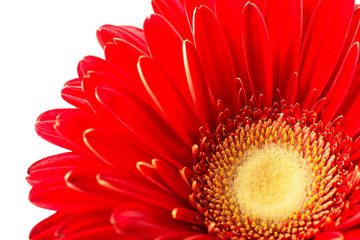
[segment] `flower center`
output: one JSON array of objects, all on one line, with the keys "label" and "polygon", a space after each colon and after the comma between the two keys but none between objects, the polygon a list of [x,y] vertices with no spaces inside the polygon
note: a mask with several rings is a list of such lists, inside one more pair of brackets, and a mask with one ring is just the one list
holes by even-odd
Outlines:
[{"label": "flower center", "polygon": [[193,149],[193,155],[196,163],[193,167],[192,188],[194,193],[189,197],[194,206],[204,217],[204,224],[208,229],[209,234],[225,239],[308,239],[324,229],[329,222],[335,223],[346,205],[344,201],[345,195],[345,178],[348,172],[349,154],[352,139],[343,137],[341,132],[337,132],[331,122],[324,126],[322,122],[317,120],[317,114],[312,111],[304,111],[301,115],[298,106],[291,106],[287,108],[285,104],[281,114],[277,107],[262,110],[246,108],[241,110],[239,115],[232,118],[227,110],[223,110],[219,115],[219,124],[214,134],[202,129],[199,146],[195,145]]},{"label": "flower center", "polygon": [[273,144],[268,144],[250,151],[247,151],[243,156],[240,163],[236,168],[234,175],[229,182],[230,192],[239,208],[250,215],[260,218],[269,223],[274,221],[278,222],[289,215],[302,207],[307,198],[307,192],[311,184],[310,171],[309,167],[305,163],[305,159],[292,150],[281,145]]}]

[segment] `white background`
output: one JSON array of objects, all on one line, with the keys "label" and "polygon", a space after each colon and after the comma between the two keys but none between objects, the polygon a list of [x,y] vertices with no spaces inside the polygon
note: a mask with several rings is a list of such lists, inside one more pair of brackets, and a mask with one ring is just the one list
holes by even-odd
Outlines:
[{"label": "white background", "polygon": [[33,206],[28,202],[27,197],[30,188],[25,180],[27,168],[34,162],[42,158],[53,154],[62,152],[62,150],[46,142],[38,137],[34,130],[34,123],[39,114],[50,109],[69,106],[60,97],[60,93],[63,83],[77,76],[76,68],[78,62],[83,56],[90,55],[103,56],[102,50],[97,42],[95,33],[97,28],[104,24],[125,25],[133,25],[141,27],[144,19],[151,13],[150,0],[104,0],[100,1],[84,0],[9,0],[0,2],[0,171],[0,239],[13,240],[27,239],[32,226],[51,213]]}]

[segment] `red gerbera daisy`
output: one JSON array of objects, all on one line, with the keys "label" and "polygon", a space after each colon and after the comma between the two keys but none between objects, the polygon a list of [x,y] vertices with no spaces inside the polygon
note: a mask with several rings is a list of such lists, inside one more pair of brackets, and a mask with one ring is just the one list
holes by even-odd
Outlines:
[{"label": "red gerbera daisy", "polygon": [[51,110],[40,115],[36,128],[39,135],[48,141],[71,151],[41,160],[30,167],[28,181],[33,186],[29,198],[35,205],[57,211],[53,215],[36,225],[30,234],[30,239],[155,239],[159,240],[182,239],[359,239],[360,233],[360,107],[360,69],[359,65],[360,9],[354,7],[354,0],[259,0],[250,2],[243,0],[152,0],[155,13],[145,20],[144,29],[127,26],[105,25],[98,30],[98,39],[105,52],[105,60],[91,56],[85,57],[78,65],[78,77],[66,83],[62,93],[63,98],[76,108]]}]

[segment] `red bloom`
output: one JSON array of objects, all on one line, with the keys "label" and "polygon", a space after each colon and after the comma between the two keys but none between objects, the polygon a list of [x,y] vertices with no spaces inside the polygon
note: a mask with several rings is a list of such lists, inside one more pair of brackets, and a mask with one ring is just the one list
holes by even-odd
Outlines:
[{"label": "red bloom", "polygon": [[105,25],[98,30],[98,39],[105,52],[105,60],[91,56],[85,57],[78,65],[78,77],[66,83],[61,96],[76,108],[51,110],[40,115],[36,127],[37,133],[46,140],[71,151],[40,160],[29,168],[28,182],[33,186],[29,198],[35,205],[57,211],[54,215],[36,225],[30,234],[30,239],[188,239],[359,239],[360,233],[360,108],[359,28],[360,8],[355,8],[353,0],[260,0],[249,2],[241,0],[153,0],[154,15],[144,21],[144,29],[127,26]]}]

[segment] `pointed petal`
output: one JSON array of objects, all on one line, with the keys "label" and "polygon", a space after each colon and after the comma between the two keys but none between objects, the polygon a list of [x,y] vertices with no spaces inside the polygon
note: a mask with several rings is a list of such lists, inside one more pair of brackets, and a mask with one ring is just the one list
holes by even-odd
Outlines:
[{"label": "pointed petal", "polygon": [[[107,170],[104,168],[98,168],[96,169],[92,168],[88,169],[84,168],[78,168],[68,172],[64,177],[64,180],[67,187],[81,193],[85,193],[85,196],[89,196],[99,198],[99,200],[106,204],[107,208],[112,208],[117,205],[119,201],[118,202],[117,196],[114,192],[109,190],[109,189],[104,187],[98,183],[98,174],[100,171]],[[119,176],[122,174],[118,171]]]},{"label": "pointed petal", "polygon": [[324,0],[319,3],[309,24],[309,28],[305,37],[300,57],[299,68],[299,78],[298,99],[299,103],[303,103],[303,108],[307,108],[314,103],[306,99],[302,99],[304,93],[317,89],[317,97],[319,96],[325,87],[340,55],[353,12],[354,6],[354,1],[350,0],[345,2],[341,0]]},{"label": "pointed petal", "polygon": [[131,172],[136,171],[136,163],[139,161],[150,162],[153,157],[150,153],[146,151],[140,142],[132,142],[133,139],[126,138],[126,136],[115,133],[109,131],[97,129],[90,129],[84,132],[84,139],[85,143],[91,151],[95,153],[102,161],[114,167]]},{"label": "pointed petal", "polygon": [[89,110],[91,110],[91,107],[88,101],[85,97],[84,93],[81,87],[82,86],[78,86],[72,87],[74,86],[65,86],[61,91],[61,96],[65,101],[74,106],[78,108]]},{"label": "pointed petal", "polygon": [[33,186],[29,194],[29,200],[35,205],[42,208],[59,211],[77,211],[91,207],[95,206],[102,200],[98,197],[83,193],[72,189],[65,185],[64,176],[53,178],[48,181],[43,181]]},{"label": "pointed petal", "polygon": [[[115,230],[113,226],[103,226],[101,227],[97,227],[84,230],[61,238],[63,240],[76,240],[81,239],[92,240],[105,239],[110,240],[114,240],[119,239],[119,235]],[[126,238],[122,238],[120,239],[126,240]],[[132,239],[127,239],[130,240],[134,240]]]},{"label": "pointed petal", "polygon": [[219,237],[212,236],[208,234],[198,234],[193,236],[185,238],[183,239],[185,240],[217,240],[218,238]]},{"label": "pointed petal", "polygon": [[320,99],[317,103],[316,101],[315,105],[310,109],[316,112],[318,114],[322,111],[324,106],[327,101],[327,98],[324,98]]},{"label": "pointed petal", "polygon": [[182,230],[188,230],[189,226],[181,223],[175,220],[171,219],[171,214],[166,211],[162,211],[155,209],[151,208],[151,206],[135,203],[125,203],[118,207],[113,213],[111,221],[114,225],[118,232],[126,236],[133,237],[139,239],[154,239],[159,236],[168,233],[175,231]]},{"label": "pointed petal", "polygon": [[337,227],[338,230],[343,231],[347,229],[350,229],[354,227],[360,223],[360,212],[358,212],[351,217],[347,219],[343,222]]},{"label": "pointed petal", "polygon": [[184,2],[186,12],[188,19],[188,21],[193,28],[193,17],[195,9],[198,8],[203,5],[204,6],[206,6],[214,12],[215,12],[215,0],[183,0]]},{"label": "pointed petal", "polygon": [[101,59],[97,57],[87,56],[83,60],[79,62],[78,68],[78,72],[79,76],[82,80],[82,87],[83,91],[93,110],[97,113],[101,115],[103,114],[102,108],[97,99],[95,95],[95,90],[99,85],[106,84],[110,84],[118,89],[127,90],[140,97],[144,95],[144,99],[149,100],[151,99],[145,94],[145,89],[139,79],[139,77],[133,78],[127,73],[128,69],[121,69],[117,67],[113,64],[108,61]]},{"label": "pointed petal", "polygon": [[287,93],[286,98],[287,103],[290,105],[296,104],[295,103],[296,95],[298,83],[298,73],[296,72],[294,72],[291,78],[289,84],[288,82],[286,93]]},{"label": "pointed petal", "polygon": [[339,73],[340,69],[342,66],[344,62],[345,57],[347,56],[350,50],[355,42],[358,42],[359,39],[355,40],[360,34],[359,28],[360,24],[360,8],[356,8],[358,9],[355,9],[353,17],[351,21],[348,33],[347,33],[343,48],[339,58],[327,85],[325,89],[324,88],[324,92],[327,92],[331,85],[331,84],[335,79]]},{"label": "pointed petal", "polygon": [[248,76],[248,74],[243,47],[242,32],[241,27],[240,28],[237,26],[241,26],[243,8],[248,1],[246,0],[224,0],[220,1],[216,1],[216,15],[220,23],[226,37],[232,57],[233,62],[237,78],[238,76],[244,85],[244,89],[247,96],[251,96],[255,94],[252,90],[252,86]]},{"label": "pointed petal", "polygon": [[171,190],[166,183],[159,173],[158,168],[156,164],[158,160],[157,159],[153,159],[151,163],[152,164],[150,164],[143,162],[138,162],[137,164],[137,168],[140,173],[150,182],[162,190],[177,197],[177,196],[174,191]]},{"label": "pointed petal", "polygon": [[360,65],[357,65],[353,82],[347,94],[339,111],[339,114],[343,114],[344,116],[344,121],[342,125],[343,127],[344,132],[350,136],[350,137],[354,137],[356,134],[360,129],[360,110],[359,106],[360,100],[360,96],[358,93],[358,91],[360,87]]},{"label": "pointed petal", "polygon": [[[97,57],[87,56],[83,60],[79,62],[78,69],[78,73],[82,81],[82,86],[84,94],[94,110],[99,110],[98,101],[96,100],[95,91],[96,87],[101,84],[108,84],[115,85],[119,89],[124,89],[133,93],[138,96],[146,96],[144,87],[143,87],[138,75],[134,78],[130,76],[131,70],[129,72],[129,68],[122,69],[118,67],[110,62]],[[150,99],[145,97],[144,99],[148,100]],[[136,56],[134,57],[137,63]]]},{"label": "pointed petal", "polygon": [[89,128],[93,128],[98,125],[102,125],[101,120],[96,121],[95,117],[88,114],[77,109],[69,109],[57,116],[55,123],[55,130],[65,139],[72,145],[73,151],[91,156],[93,156],[89,150],[84,143],[83,138],[83,132]]},{"label": "pointed petal", "polygon": [[[98,100],[110,115],[119,123],[127,128],[136,137],[129,136],[129,139],[135,139],[132,141],[135,145],[136,141],[137,141],[144,145],[148,150],[156,156],[162,157],[167,160],[171,164],[181,168],[183,164],[188,165],[191,161],[191,149],[179,138],[178,134],[174,132],[167,122],[153,109],[145,102],[132,94],[127,92],[120,92],[114,89],[107,87],[98,87],[96,91]],[[118,134],[122,134],[121,130]],[[174,159],[178,159],[178,161],[174,161]]]},{"label": "pointed petal", "polygon": [[343,233],[345,240],[360,240],[360,229],[354,229],[352,230],[351,230],[343,232]]},{"label": "pointed petal", "polygon": [[183,7],[182,1],[176,0],[169,1],[163,0],[152,0],[152,5],[155,13],[161,15],[166,18],[179,33],[183,39],[187,39],[193,42],[193,38],[190,27],[190,24],[187,18],[184,6]]},{"label": "pointed petal", "polygon": [[209,82],[209,86],[214,99],[216,102],[219,98],[224,103],[225,108],[229,108],[232,113],[238,113],[236,97],[237,92],[236,89],[236,78],[230,53],[224,34],[219,23],[214,15],[209,8],[205,6],[202,6],[195,10],[194,19],[194,32],[195,46],[199,54],[200,59],[203,65],[203,69],[206,70],[205,74]]},{"label": "pointed petal", "polygon": [[202,225],[204,221],[204,216],[199,213],[195,211],[189,209],[181,208],[175,208],[172,212],[172,217],[175,219],[185,221],[193,224]]},{"label": "pointed petal", "polygon": [[323,121],[325,124],[330,121],[334,118],[337,111],[340,107],[343,102],[352,83],[359,57],[359,43],[355,43],[348,54],[345,59],[343,65],[340,70],[339,73],[326,96],[328,100],[324,108],[324,113],[322,116]]},{"label": "pointed petal", "polygon": [[70,215],[69,213],[58,212],[53,214],[49,217],[45,219],[40,222],[35,226],[34,226],[29,235],[29,239],[32,240],[40,240],[51,239],[55,239],[55,234],[56,230],[61,223],[67,219]]},{"label": "pointed petal", "polygon": [[73,214],[73,215],[63,222],[57,230],[57,235],[67,238],[72,235],[78,233],[82,233],[89,230],[94,229],[98,229],[106,226],[111,227],[115,234],[115,230],[110,223],[111,209],[99,208],[101,209],[91,209],[91,210]]},{"label": "pointed petal", "polygon": [[187,83],[186,78],[183,59],[182,49],[182,45],[183,41],[179,34],[171,25],[166,19],[159,15],[152,15],[144,21],[144,29],[145,35],[150,52],[152,57],[162,68],[177,85],[179,89],[187,100],[191,99],[190,98],[189,88]]},{"label": "pointed petal", "polygon": [[108,43],[104,48],[105,58],[112,63],[125,72],[140,83],[141,81],[137,69],[136,65],[138,61],[139,57],[144,55],[147,56],[147,54],[135,46],[128,42],[120,39],[114,39],[114,43]]},{"label": "pointed petal", "polygon": [[203,126],[207,126],[211,129],[215,129],[216,125],[216,104],[214,100],[211,95],[210,90],[207,86],[206,80],[200,61],[193,44],[188,41],[184,41],[183,46],[183,53],[186,73],[191,95],[197,112],[201,121]]},{"label": "pointed petal", "polygon": [[143,82],[149,94],[166,120],[183,140],[190,146],[192,146],[198,138],[198,128],[200,127],[194,105],[186,99],[174,81],[167,76],[154,60],[146,57],[139,58],[138,68]]},{"label": "pointed petal", "polygon": [[[174,232],[162,235],[156,238],[155,240],[173,240],[186,239],[187,237],[191,237],[197,235],[198,235],[198,231],[194,231],[196,230],[192,231],[182,231]],[[209,236],[210,238],[210,235],[206,235]]]},{"label": "pointed petal", "polygon": [[[140,175],[126,175],[119,177],[119,173],[107,172],[100,172],[97,177],[98,182],[101,186],[110,190],[117,194],[117,199],[122,199],[122,202],[129,201],[133,201],[145,204],[150,205],[155,209],[159,208],[160,209],[171,211],[175,206],[187,206],[186,202],[178,198],[173,192],[168,189],[161,188],[144,178]],[[168,201],[164,201],[165,198]]]},{"label": "pointed petal", "polygon": [[294,71],[295,72],[300,52],[302,24],[302,4],[301,0],[291,0],[287,1],[277,0],[265,1],[264,17],[269,36],[273,70],[274,88],[278,88],[282,94],[286,94],[286,87]]},{"label": "pointed petal", "polygon": [[187,17],[191,27],[193,30],[193,16],[195,9],[201,6],[202,4],[201,5],[202,0],[184,0],[184,4]]},{"label": "pointed petal", "polygon": [[304,39],[307,31],[310,20],[314,12],[320,1],[321,0],[302,0],[303,4],[303,23],[302,39]]},{"label": "pointed petal", "polygon": [[249,75],[255,94],[256,100],[261,93],[265,96],[265,106],[272,106],[273,84],[272,62],[269,38],[263,17],[257,6],[249,2],[245,7],[243,12],[242,27],[243,40],[246,62]]},{"label": "pointed petal", "polygon": [[340,232],[325,232],[315,235],[314,240],[344,240],[344,237],[342,233]]},{"label": "pointed petal", "polygon": [[65,153],[47,157],[36,162],[29,167],[28,172],[29,176],[28,176],[27,180],[32,186],[41,182],[51,180],[51,178],[63,177],[70,171],[80,167],[84,169],[99,168],[104,168],[104,164],[101,163],[96,160],[80,155],[75,154],[71,152],[72,153]]},{"label": "pointed petal", "polygon": [[158,174],[163,180],[171,190],[175,192],[177,196],[183,198],[186,202],[189,198],[189,196],[192,192],[192,191],[181,178],[179,172],[175,172],[172,168],[163,161],[156,159],[152,161],[158,172]]},{"label": "pointed petal", "polygon": [[101,116],[106,116],[106,111],[104,111],[104,107],[100,104],[97,95],[97,89],[105,86],[113,88],[119,91],[125,91],[130,92],[138,97],[143,98],[145,101],[150,99],[146,94],[144,87],[138,83],[134,81],[128,81],[127,82],[128,78],[122,78],[118,79],[117,77],[122,77],[119,74],[115,75],[103,73],[102,72],[90,71],[83,79],[83,90],[94,112]]},{"label": "pointed petal", "polygon": [[47,141],[60,147],[72,150],[75,150],[71,144],[61,135],[55,130],[55,121],[58,115],[68,110],[69,109],[53,109],[55,110],[50,110],[45,112],[39,116],[35,125],[35,128],[36,132],[39,136]]},{"label": "pointed petal", "polygon": [[114,38],[117,38],[122,39],[134,45],[143,51],[143,52],[148,53],[144,35],[143,30],[139,28],[131,26],[119,26],[109,25],[105,25],[101,27],[100,27],[98,31],[97,32],[97,37],[100,44],[103,48],[108,42],[113,42]]},{"label": "pointed petal", "polygon": [[344,100],[342,105],[339,110],[339,115],[344,115],[344,118],[345,122],[346,122],[352,119],[356,116],[355,113],[358,108],[358,104],[360,101],[360,96],[358,93],[358,91],[360,87],[360,65],[357,65],[356,68],[353,82],[352,83]]}]

